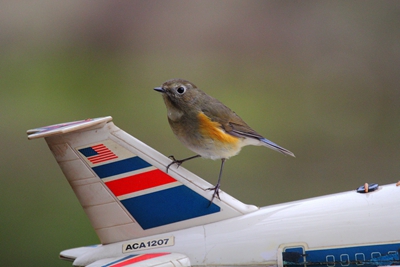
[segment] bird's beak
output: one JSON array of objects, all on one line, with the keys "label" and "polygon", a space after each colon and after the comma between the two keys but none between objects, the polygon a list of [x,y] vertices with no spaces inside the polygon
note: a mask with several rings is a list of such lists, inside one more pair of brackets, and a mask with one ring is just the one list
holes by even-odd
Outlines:
[{"label": "bird's beak", "polygon": [[154,90],[161,93],[165,93],[165,90],[161,87],[155,87]]}]

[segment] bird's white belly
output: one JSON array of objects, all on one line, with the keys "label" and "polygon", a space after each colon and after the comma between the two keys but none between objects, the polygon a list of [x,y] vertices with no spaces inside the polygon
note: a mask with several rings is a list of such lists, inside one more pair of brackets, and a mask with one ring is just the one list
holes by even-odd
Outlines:
[{"label": "bird's white belly", "polygon": [[207,158],[215,160],[224,158],[227,159],[238,154],[243,146],[248,145],[248,143],[244,139],[240,139],[235,143],[231,143],[221,142],[211,139],[205,138],[201,140],[201,145],[199,145],[199,142],[186,142],[187,140],[181,140],[184,145],[194,152],[200,155],[204,158]]}]

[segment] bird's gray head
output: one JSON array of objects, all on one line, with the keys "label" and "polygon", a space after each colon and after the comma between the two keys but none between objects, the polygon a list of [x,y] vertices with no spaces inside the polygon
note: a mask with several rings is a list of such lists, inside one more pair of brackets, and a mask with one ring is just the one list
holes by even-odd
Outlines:
[{"label": "bird's gray head", "polygon": [[172,108],[180,110],[186,110],[195,106],[196,102],[201,102],[203,97],[204,93],[197,88],[194,84],[186,80],[182,79],[172,79],[165,82],[159,87],[155,87],[154,90],[158,92],[162,93],[164,101],[167,107],[167,109]]}]

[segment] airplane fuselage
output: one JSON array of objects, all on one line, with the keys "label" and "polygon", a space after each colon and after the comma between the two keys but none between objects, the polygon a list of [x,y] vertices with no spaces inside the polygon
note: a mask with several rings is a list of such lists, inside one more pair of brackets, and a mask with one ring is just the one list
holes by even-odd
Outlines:
[{"label": "airplane fuselage", "polygon": [[[287,266],[307,265],[332,266],[358,266],[398,264],[398,251],[400,247],[400,233],[396,228],[399,211],[399,189],[394,184],[385,186],[374,192],[363,194],[353,191],[265,207],[249,214],[223,221],[139,239],[107,245],[100,246],[85,257],[91,261],[100,258],[142,253],[173,252],[183,253],[188,256],[193,266],[227,266],[231,265],[240,266],[256,265]],[[88,264],[83,257],[79,262],[83,265]]]}]

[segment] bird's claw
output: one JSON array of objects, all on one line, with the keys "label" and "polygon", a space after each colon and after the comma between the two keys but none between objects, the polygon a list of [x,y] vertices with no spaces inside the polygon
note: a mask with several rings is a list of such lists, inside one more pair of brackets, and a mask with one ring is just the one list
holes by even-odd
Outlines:
[{"label": "bird's claw", "polygon": [[209,204],[209,206],[210,206],[216,196],[219,200],[221,200],[219,194],[220,189],[220,185],[218,183],[216,186],[211,188],[207,188],[206,190],[211,190],[209,191],[213,190],[214,192]]},{"label": "bird's claw", "polygon": [[184,162],[183,160],[179,160],[175,159],[176,158],[172,155],[168,156],[168,159],[169,157],[172,161],[168,166],[167,164],[166,170],[167,174],[170,167],[171,166],[174,164],[177,164],[177,168],[179,168],[180,165]]},{"label": "bird's claw", "polygon": [[168,174],[168,170],[171,165],[176,164],[177,164],[177,168],[179,168],[179,166],[184,162],[195,158],[202,157],[199,155],[197,155],[190,157],[179,160],[175,159],[176,158],[172,155],[168,156],[168,158],[172,159],[172,161],[167,167],[166,171]]}]

